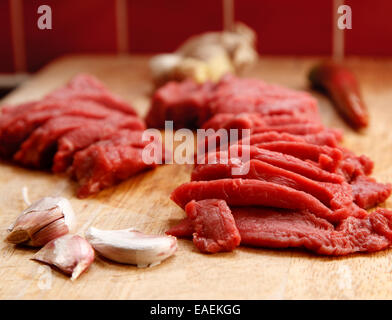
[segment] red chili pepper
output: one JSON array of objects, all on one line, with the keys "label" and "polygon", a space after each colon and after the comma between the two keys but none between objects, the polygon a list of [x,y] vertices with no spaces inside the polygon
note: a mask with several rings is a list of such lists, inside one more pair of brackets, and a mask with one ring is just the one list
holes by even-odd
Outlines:
[{"label": "red chili pepper", "polygon": [[366,106],[361,98],[359,86],[356,78],[352,72],[346,68],[333,62],[324,62],[312,68],[309,74],[309,79],[312,85],[316,88],[325,90],[332,100],[335,106],[348,123],[356,129],[368,127],[369,117]]}]

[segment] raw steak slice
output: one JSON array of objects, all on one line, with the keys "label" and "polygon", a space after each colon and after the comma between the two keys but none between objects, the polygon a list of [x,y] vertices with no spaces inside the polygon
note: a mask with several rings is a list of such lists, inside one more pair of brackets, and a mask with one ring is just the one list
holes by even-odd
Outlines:
[{"label": "raw steak slice", "polygon": [[[143,131],[134,131],[123,129],[106,140],[101,140],[78,152],[74,156],[74,160],[71,169],[72,174],[79,183],[80,187],[77,193],[79,198],[83,198],[98,192],[103,189],[110,187],[142,171],[153,168],[158,164],[161,159],[161,154],[154,155],[157,159],[150,164],[148,164],[144,161],[142,156],[144,147],[153,142],[147,141],[142,141]],[[153,140],[158,142],[158,139]]]},{"label": "raw steak slice", "polygon": [[[259,247],[276,248],[282,248],[297,247],[306,249],[322,255],[345,255],[357,252],[373,252],[388,248],[392,243],[392,211],[380,208],[361,219],[350,217],[342,221],[336,228],[329,222],[306,211],[287,211],[275,209],[244,207],[246,208],[232,208],[232,213],[241,237],[241,244]],[[188,237],[192,235],[193,227],[189,218],[185,218],[178,225],[171,228],[165,233],[181,237]]]},{"label": "raw steak slice", "polygon": [[90,122],[63,135],[57,142],[57,151],[53,159],[52,171],[57,173],[65,171],[72,164],[73,156],[76,152],[85,148],[97,141],[106,139],[121,129],[127,129],[140,131],[145,129],[144,121],[134,116],[128,115],[130,116],[124,116],[120,118],[108,119],[108,121],[100,121]]},{"label": "raw steak slice", "polygon": [[180,128],[186,127],[195,129],[200,118],[207,118],[204,114],[207,110],[206,107],[207,101],[213,87],[212,83],[206,83],[201,85],[189,80],[178,83],[179,82],[170,82],[157,90],[152,99],[152,104],[146,118],[147,125],[150,127],[163,128],[166,120],[170,120],[174,121],[174,128]]},{"label": "raw steak slice", "polygon": [[102,119],[118,112],[115,112],[95,102],[79,100],[71,100],[69,101],[43,101],[36,104],[27,111],[13,114],[13,113],[2,114],[0,117],[0,156],[6,158],[10,157],[17,151],[24,140],[28,138],[31,133],[37,128],[42,125],[48,120],[65,115],[73,116],[77,116],[94,119]]},{"label": "raw steak slice", "polygon": [[210,119],[203,124],[202,129],[212,129],[217,130],[221,128],[230,129],[234,129],[247,128],[251,129],[257,127],[269,127],[286,125],[293,124],[302,124],[311,122],[312,121],[304,117],[289,115],[263,115],[255,113],[242,113],[238,114],[224,113],[220,113],[215,115]]},{"label": "raw steak slice", "polygon": [[208,104],[211,116],[218,113],[230,113],[237,114],[241,112],[253,113],[257,113],[265,115],[279,115],[283,114],[305,116],[315,121],[319,121],[317,101],[307,93],[292,90],[275,85],[267,84],[262,81],[256,79],[242,78],[238,78],[231,76],[225,76],[218,84]]},{"label": "raw steak slice", "polygon": [[239,141],[238,144],[245,144],[256,145],[260,143],[273,142],[278,141],[301,142],[305,142],[316,145],[333,147],[337,147],[338,141],[336,134],[326,129],[319,133],[306,135],[295,135],[287,133],[280,133],[272,131],[263,133],[253,134]]},{"label": "raw steak slice", "polygon": [[190,218],[186,217],[181,220],[175,225],[173,226],[165,232],[168,235],[172,235],[176,237],[183,238],[192,237],[193,235],[194,229],[193,224]]},{"label": "raw steak slice", "polygon": [[362,175],[358,175],[355,179],[351,184],[354,196],[355,202],[361,207],[367,209],[374,207],[378,204],[383,202],[390,196],[392,189],[391,184],[385,184],[376,182],[376,180],[370,177]]},{"label": "raw steak slice", "polygon": [[336,183],[340,183],[344,181],[344,178],[342,176],[326,171],[315,165],[311,163],[307,162],[295,157],[289,155],[285,155],[281,153],[259,148],[251,146],[234,145],[230,147],[230,155],[243,155],[245,151],[249,151],[250,159],[255,159],[263,161],[275,166],[297,173],[301,175],[309,178],[313,180],[327,182]]},{"label": "raw steak slice", "polygon": [[303,160],[310,160],[319,163],[321,168],[330,172],[334,172],[340,163],[342,157],[342,153],[339,149],[335,148],[331,148],[326,146],[320,146],[303,142],[276,141],[272,142],[260,143],[255,145],[256,147],[293,156]]},{"label": "raw steak slice", "polygon": [[[208,164],[197,166],[192,173],[192,181],[208,181],[212,180],[233,178],[254,179],[278,184],[308,193],[313,196],[334,211],[334,215],[327,219],[331,221],[339,221],[349,216],[353,216],[364,217],[367,213],[356,206],[353,202],[354,199],[350,185],[344,182],[341,184],[334,184],[315,181],[284,169],[279,168],[258,160],[251,160],[249,163],[243,164],[238,159],[234,159],[227,164],[218,164],[214,165]],[[232,169],[237,167],[239,172],[246,172],[248,173],[233,176]]]},{"label": "raw steak slice", "polygon": [[368,158],[368,157],[364,155],[358,156],[349,150],[341,147],[340,148],[343,153],[343,159],[340,166],[338,170],[346,179],[346,180],[350,182],[358,176],[363,175],[371,175],[374,165],[373,161]]},{"label": "raw steak slice", "polygon": [[101,126],[102,128],[113,123],[119,123],[126,115],[120,116],[116,114],[114,116],[104,119],[86,119],[85,117],[71,116],[64,116],[53,118],[48,121],[42,126],[36,129],[22,145],[19,151],[14,156],[14,160],[25,166],[39,168],[46,168],[52,165],[53,157],[57,149],[57,140],[62,136],[68,132],[94,123]]},{"label": "raw steak slice", "polygon": [[90,75],[84,74],[79,74],[72,78],[65,86],[55,90],[44,98],[49,99],[63,100],[76,99],[80,99],[94,101],[103,105],[111,109],[117,110],[132,115],[137,115],[134,109],[131,105],[112,93],[96,78]]},{"label": "raw steak slice", "polygon": [[264,206],[291,209],[307,209],[319,216],[331,218],[333,212],[314,197],[306,193],[284,186],[273,183],[263,181],[248,179],[242,179],[224,179],[212,181],[197,181],[185,183],[174,190],[171,195],[171,199],[183,209],[188,202],[193,200],[197,201],[207,199],[221,199],[226,201],[228,205],[241,206]]},{"label": "raw steak slice", "polygon": [[194,230],[193,237],[193,242],[198,249],[202,252],[208,253],[212,253],[228,251],[232,251],[240,244],[241,238],[230,209],[227,205],[225,201],[216,199],[209,199],[196,202],[197,201],[192,201],[187,204],[185,208],[187,215],[191,221]]},{"label": "raw steak slice", "polygon": [[319,254],[328,255],[345,255],[356,252],[372,252],[381,250],[390,246],[392,242],[391,231],[392,213],[386,210],[380,209],[372,213],[367,217],[362,219],[351,217],[344,220],[335,228],[325,220],[316,217],[310,213],[303,212],[293,213],[282,212],[258,209],[249,209],[238,208],[232,212],[241,235],[243,244],[256,246],[276,248],[297,247],[302,247]]},{"label": "raw steak slice", "polygon": [[303,124],[287,124],[287,125],[263,127],[262,126],[253,128],[252,132],[253,134],[266,132],[273,131],[280,133],[284,133],[284,132],[296,135],[305,135],[318,133],[324,130],[324,129],[323,125],[319,124],[311,123],[305,123]]}]

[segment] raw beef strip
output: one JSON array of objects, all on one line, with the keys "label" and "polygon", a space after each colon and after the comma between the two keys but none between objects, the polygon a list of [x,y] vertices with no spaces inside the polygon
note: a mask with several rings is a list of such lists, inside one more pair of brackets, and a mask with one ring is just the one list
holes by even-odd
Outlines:
[{"label": "raw beef strip", "polygon": [[53,101],[43,101],[38,103],[33,106],[27,112],[1,114],[0,119],[0,156],[6,158],[10,157],[17,151],[24,140],[27,139],[32,132],[47,121],[51,119],[65,115],[74,116],[78,116],[95,119],[103,119],[117,112],[115,112],[93,101],[76,100],[64,101]]},{"label": "raw beef strip", "polygon": [[193,236],[194,229],[193,224],[190,218],[186,217],[181,220],[175,225],[165,232],[166,234],[171,235],[182,238],[191,237]]},{"label": "raw beef strip", "polygon": [[320,122],[316,100],[306,93],[292,90],[278,86],[267,84],[259,80],[237,78],[233,76],[227,76],[215,85],[210,83],[198,84],[190,80],[179,82],[171,82],[158,89],[154,95],[151,107],[146,119],[149,126],[154,127],[164,127],[164,120],[173,120],[176,128],[187,127],[193,128],[199,127],[210,118],[219,113],[228,113],[232,114],[245,113],[257,113],[263,115],[287,115],[295,117],[304,117],[313,122]]},{"label": "raw beef strip", "polygon": [[14,160],[26,166],[38,168],[46,168],[52,164],[53,157],[57,149],[57,140],[63,135],[72,130],[86,126],[93,123],[102,127],[112,124],[116,124],[124,119],[125,115],[121,115],[115,114],[114,116],[103,119],[86,119],[85,117],[73,116],[64,116],[53,118],[48,121],[42,126],[36,129],[22,145],[19,151],[14,156]]},{"label": "raw beef strip", "polygon": [[238,78],[231,76],[226,76],[218,83],[208,104],[209,112],[212,116],[218,113],[230,113],[237,114],[242,112],[253,113],[258,113],[264,115],[279,115],[283,114],[304,116],[315,121],[319,122],[319,118],[317,102],[312,96],[306,93],[293,90],[275,85],[267,84],[262,81],[256,79],[242,78]]},{"label": "raw beef strip", "polygon": [[[153,156],[157,158],[150,164],[144,162],[142,156],[144,147],[151,143],[150,141],[142,141],[143,131],[134,131],[123,129],[106,140],[101,140],[78,152],[74,156],[74,160],[71,169],[72,174],[81,185],[77,193],[78,197],[83,198],[98,192],[103,189],[110,187],[142,171],[156,167],[157,163],[160,163],[160,157],[163,155],[157,154]],[[155,143],[159,139],[154,139]]]},{"label": "raw beef strip", "polygon": [[355,179],[351,184],[354,196],[355,202],[361,207],[367,209],[371,208],[375,206],[380,203],[384,202],[391,194],[392,188],[391,184],[385,184],[376,182],[376,180],[370,177],[362,175],[358,175]]},{"label": "raw beef strip", "polygon": [[335,148],[331,148],[326,146],[320,146],[303,142],[274,141],[276,142],[269,142],[257,144],[255,145],[256,147],[293,156],[303,160],[310,160],[319,163],[321,168],[330,172],[334,172],[340,163],[342,157],[342,153],[339,149]]},{"label": "raw beef strip", "polygon": [[[349,216],[354,216],[363,217],[367,214],[366,211],[359,208],[353,203],[354,198],[352,192],[351,187],[348,183],[336,184],[315,181],[300,175],[271,165],[259,160],[252,160],[248,163],[244,164],[236,159],[232,159],[236,161],[231,161],[227,164],[218,164],[214,165],[208,164],[197,166],[192,173],[192,181],[207,181],[220,179],[235,178],[254,179],[278,184],[308,193],[319,200],[335,212],[332,217],[327,218],[331,221],[339,221]],[[233,175],[232,169],[237,167],[239,171],[245,172],[246,167],[249,171],[245,174],[237,175]]]},{"label": "raw beef strip", "polygon": [[16,114],[28,111],[29,110],[35,106],[37,104],[41,102],[38,100],[34,101],[31,101],[23,103],[21,103],[17,105],[5,105],[1,106],[1,114]]},{"label": "raw beef strip", "polygon": [[197,84],[191,80],[187,80],[182,82],[170,82],[157,90],[152,99],[152,104],[150,109],[146,118],[147,125],[150,127],[163,128],[166,120],[174,120],[174,128],[181,128],[185,127],[190,128],[195,128],[200,118],[206,118],[207,116],[203,115],[206,111],[206,103],[213,87],[212,83]]},{"label": "raw beef strip", "polygon": [[[276,248],[301,247],[322,255],[345,255],[357,252],[373,252],[388,248],[392,243],[392,212],[388,210],[379,208],[364,218],[349,217],[341,222],[336,228],[329,222],[306,211],[297,212],[274,209],[247,207],[243,208],[232,208],[232,213],[241,237],[241,244],[259,247]],[[192,235],[193,227],[189,218],[185,218],[178,225],[171,228],[165,233],[180,237],[188,237]]]},{"label": "raw beef strip", "polygon": [[330,132],[329,130],[324,130],[319,133],[306,135],[295,135],[287,133],[280,133],[272,131],[263,133],[253,134],[239,141],[238,144],[245,144],[256,145],[260,143],[279,141],[304,142],[317,145],[333,147],[337,147],[338,143],[338,140],[334,132]]},{"label": "raw beef strip", "polygon": [[371,214],[367,217],[362,219],[351,217],[344,220],[334,229],[333,225],[329,224],[326,220],[318,218],[310,213],[302,212],[294,213],[281,212],[269,210],[239,208],[232,211],[237,226],[240,231],[243,244],[265,247],[279,248],[294,247],[303,247],[319,254],[328,255],[345,255],[356,252],[372,252],[381,250],[390,246],[392,242],[392,231],[390,226],[392,225],[392,212],[383,209],[379,209]]},{"label": "raw beef strip", "polygon": [[307,162],[295,157],[289,155],[285,155],[281,153],[259,148],[252,146],[234,145],[230,147],[230,155],[243,155],[247,148],[251,159],[256,159],[261,160],[275,166],[294,172],[314,180],[319,181],[337,183],[343,182],[345,180],[342,176],[326,171],[315,165],[311,163]]},{"label": "raw beef strip", "polygon": [[349,150],[341,147],[340,148],[343,153],[343,159],[340,166],[338,170],[349,182],[356,178],[357,176],[362,175],[370,175],[373,169],[374,164],[373,161],[364,155],[358,156]]},{"label": "raw beef strip", "polygon": [[302,124],[290,124],[278,126],[267,126],[263,127],[263,126],[253,128],[252,132],[253,134],[266,132],[273,131],[281,133],[285,132],[288,133],[296,135],[306,135],[311,134],[318,133],[324,130],[324,126],[320,124],[310,123],[306,123]]},{"label": "raw beef strip", "polygon": [[202,252],[209,253],[213,253],[225,251],[232,251],[240,244],[241,238],[230,209],[227,205],[225,201],[216,199],[197,201],[191,201],[186,205],[185,210],[192,224],[194,232],[193,235],[193,242],[198,249]]},{"label": "raw beef strip", "polygon": [[60,137],[60,138],[57,142],[57,151],[53,159],[52,171],[57,173],[65,171],[72,163],[73,156],[76,152],[85,148],[91,144],[100,140],[106,139],[121,129],[127,129],[140,131],[145,129],[144,121],[137,117],[129,115],[114,119],[102,122],[100,121],[89,122],[84,125],[69,132]]},{"label": "raw beef strip", "polygon": [[284,186],[273,183],[263,181],[248,179],[239,179],[225,179],[210,181],[197,181],[185,183],[174,190],[171,195],[171,199],[183,209],[188,202],[193,200],[197,201],[207,199],[221,199],[226,201],[229,205],[240,206],[265,206],[290,209],[307,209],[319,216],[331,218],[333,216],[333,212],[318,200],[307,193]]},{"label": "raw beef strip", "polygon": [[219,113],[214,116],[203,124],[202,129],[209,129],[217,130],[221,128],[230,129],[236,129],[247,128],[251,129],[257,127],[269,127],[286,125],[293,124],[302,124],[311,122],[312,121],[304,117],[289,115],[263,115],[255,113],[242,113],[238,114],[224,113]]},{"label": "raw beef strip", "polygon": [[67,100],[76,98],[85,100],[94,101],[103,105],[111,109],[114,109],[132,115],[137,115],[134,109],[131,105],[112,93],[96,78],[90,75],[84,74],[79,74],[72,78],[65,86],[55,90],[44,98],[46,99]]}]

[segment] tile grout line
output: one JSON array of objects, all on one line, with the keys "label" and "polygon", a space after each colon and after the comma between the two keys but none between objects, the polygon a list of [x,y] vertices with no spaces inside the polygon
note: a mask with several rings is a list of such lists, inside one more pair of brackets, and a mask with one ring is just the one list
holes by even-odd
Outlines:
[{"label": "tile grout line", "polygon": [[127,4],[127,0],[116,0],[116,12],[115,12],[117,40],[117,45],[118,53],[121,54],[127,54],[129,51],[128,28],[128,23]]},{"label": "tile grout line", "polygon": [[338,61],[344,60],[345,52],[344,34],[345,30],[344,29],[342,30],[337,27],[338,14],[337,11],[339,6],[344,5],[345,0],[333,0],[332,27],[332,56],[333,60]]},{"label": "tile grout line", "polygon": [[23,9],[23,4],[22,0],[9,0],[10,6],[11,28],[11,32],[14,62],[15,72],[22,73],[26,72],[26,59],[25,36],[24,32]]},{"label": "tile grout line", "polygon": [[235,13],[234,0],[222,0],[222,6],[223,26],[223,30],[228,31],[233,31],[234,27],[235,19]]}]

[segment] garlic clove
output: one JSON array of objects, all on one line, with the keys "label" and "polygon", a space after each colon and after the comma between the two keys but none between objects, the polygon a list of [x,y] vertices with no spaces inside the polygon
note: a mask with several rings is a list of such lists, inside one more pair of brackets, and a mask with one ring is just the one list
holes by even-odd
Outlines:
[{"label": "garlic clove", "polygon": [[67,199],[60,197],[53,198],[51,197],[46,197],[34,203],[22,212],[16,220],[14,224],[9,227],[9,234],[6,239],[10,243],[18,244],[22,243],[32,246],[41,246],[54,239],[70,232],[73,228],[75,224],[75,216],[71,204]]},{"label": "garlic clove", "polygon": [[86,231],[86,238],[93,247],[97,251],[103,256],[109,259],[120,263],[137,265],[138,267],[155,266],[175,253],[177,246],[177,241],[176,237],[170,236],[146,235],[134,229],[112,230],[101,230],[91,227]]},{"label": "garlic clove", "polygon": [[65,273],[71,276],[71,280],[77,279],[81,273],[85,271],[90,266],[94,259],[94,251],[90,244],[83,238],[77,235],[68,234],[49,242],[34,255],[33,259],[56,267]]}]

